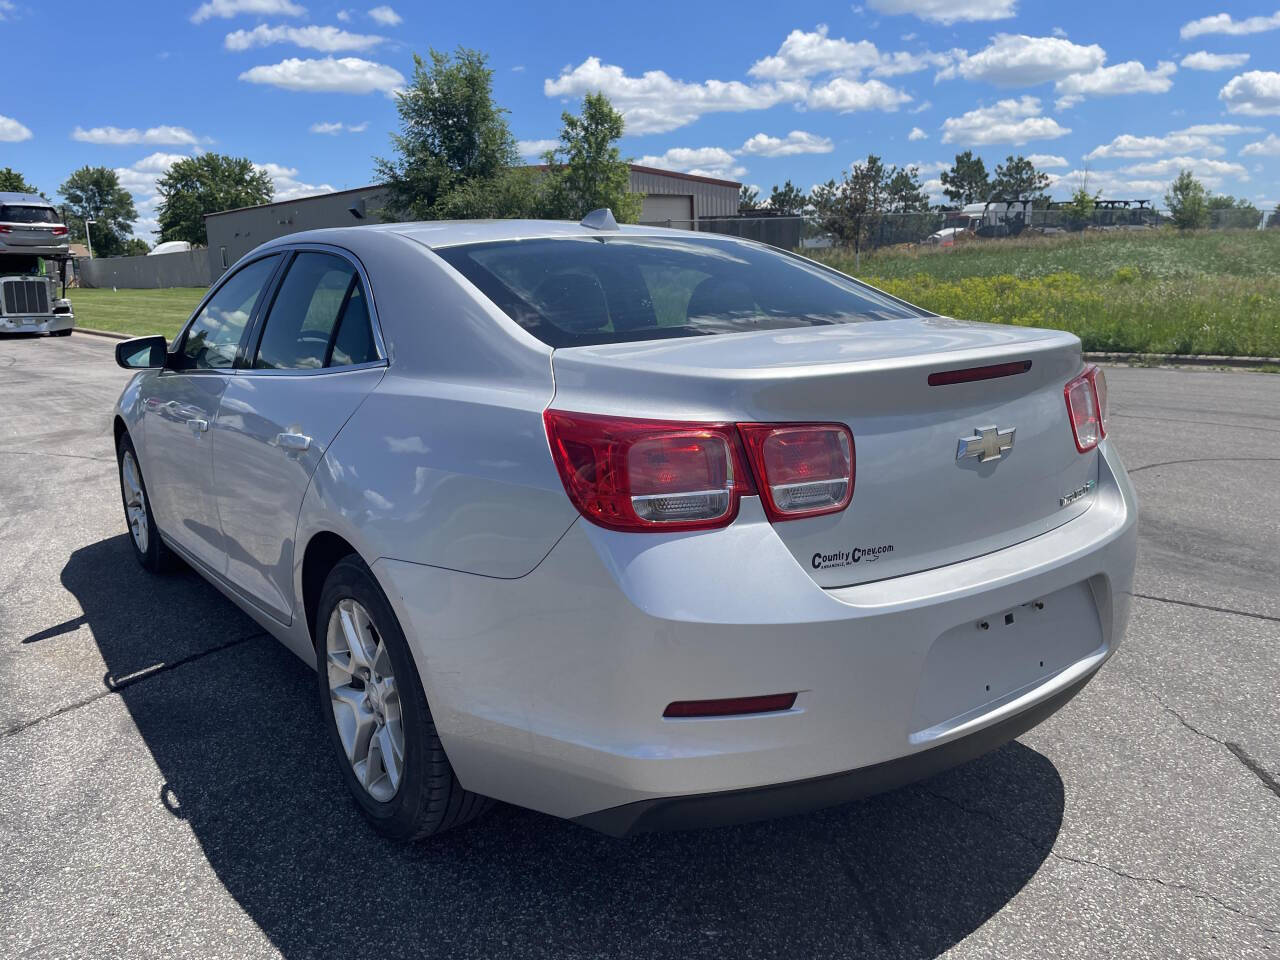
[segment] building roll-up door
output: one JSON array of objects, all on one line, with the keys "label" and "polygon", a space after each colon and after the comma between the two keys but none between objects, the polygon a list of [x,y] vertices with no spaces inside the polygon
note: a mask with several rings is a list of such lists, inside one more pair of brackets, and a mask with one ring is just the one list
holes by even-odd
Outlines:
[{"label": "building roll-up door", "polygon": [[666,226],[670,226],[674,228],[693,229],[693,196],[685,194],[648,194],[643,199],[640,222],[644,224]]}]

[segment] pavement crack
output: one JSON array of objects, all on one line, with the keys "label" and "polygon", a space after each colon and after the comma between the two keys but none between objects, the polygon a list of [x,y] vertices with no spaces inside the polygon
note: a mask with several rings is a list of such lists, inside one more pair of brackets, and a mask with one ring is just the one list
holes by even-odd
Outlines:
[{"label": "pavement crack", "polygon": [[1207,457],[1205,458],[1194,458],[1173,460],[1147,464],[1127,469],[1127,473],[1132,474],[1156,467],[1197,463],[1228,462],[1280,462],[1280,458],[1268,457]]},{"label": "pavement crack", "polygon": [[111,463],[116,462],[114,458],[55,452],[6,449],[0,449],[0,455],[8,455],[63,458],[86,460]]},{"label": "pavement crack", "polygon": [[1143,599],[1209,611],[1246,617],[1271,622],[1280,623],[1280,617],[1252,612],[1183,600],[1162,597],[1135,592],[1131,594],[1133,597]]},{"label": "pavement crack", "polygon": [[64,705],[46,714],[17,723],[0,732],[0,739],[8,738],[44,722],[89,705],[105,697],[117,694],[134,685],[202,659],[269,635],[263,630],[230,640],[223,643],[188,655],[172,661],[164,661],[118,679],[108,673],[104,679],[105,689],[88,696]]},{"label": "pavement crack", "polygon": [[[1155,884],[1163,888],[1182,892],[1215,905],[1237,916],[1255,922],[1265,933],[1280,934],[1280,930],[1270,927],[1265,919],[1233,905],[1210,893],[1183,881],[1168,880],[1158,877],[1131,873],[1101,862],[1060,852],[1051,846],[1047,852],[1048,856],[1058,861],[1080,866],[1088,866],[1103,870],[1119,878],[1136,882]],[[951,797],[920,786],[921,792],[950,805],[964,813],[982,818],[994,824],[1002,830],[1029,845],[1033,850],[1040,849],[1043,845],[988,810],[968,805]]]}]

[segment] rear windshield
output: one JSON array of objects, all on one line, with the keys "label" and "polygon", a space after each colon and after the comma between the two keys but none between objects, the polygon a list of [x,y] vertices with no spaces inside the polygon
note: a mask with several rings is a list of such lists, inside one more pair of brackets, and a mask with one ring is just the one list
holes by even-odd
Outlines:
[{"label": "rear windshield", "polygon": [[772,248],[706,236],[684,238],[615,236],[546,238],[454,246],[436,251],[516,322],[552,348],[675,337],[734,333],[923,316],[922,312],[834,272]]},{"label": "rear windshield", "polygon": [[0,222],[35,224],[58,224],[60,220],[56,210],[50,207],[37,206],[4,205],[0,207]]}]

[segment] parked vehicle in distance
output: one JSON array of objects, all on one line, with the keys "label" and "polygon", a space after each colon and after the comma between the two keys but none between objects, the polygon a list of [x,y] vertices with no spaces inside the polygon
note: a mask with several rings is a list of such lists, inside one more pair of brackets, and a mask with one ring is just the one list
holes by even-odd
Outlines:
[{"label": "parked vehicle in distance", "polygon": [[938,317],[807,259],[737,238],[616,224],[604,210],[578,224],[528,221],[387,224],[304,232],[262,244],[216,283],[172,345],[155,336],[120,343],[117,362],[135,371],[113,413],[124,511],[137,559],[154,572],[180,556],[317,671],[317,693],[342,775],[358,806],[382,833],[414,839],[464,823],[497,798],[617,834],[736,822],[812,810],[919,779],[997,747],[1058,710],[1089,681],[1120,644],[1128,617],[1136,547],[1135,495],[1106,433],[1106,382],[1070,334]]},{"label": "parked vehicle in distance", "polygon": [[69,231],[56,207],[49,201],[37,195],[6,192],[0,192],[0,255],[11,254],[45,257],[65,255],[69,252]]}]

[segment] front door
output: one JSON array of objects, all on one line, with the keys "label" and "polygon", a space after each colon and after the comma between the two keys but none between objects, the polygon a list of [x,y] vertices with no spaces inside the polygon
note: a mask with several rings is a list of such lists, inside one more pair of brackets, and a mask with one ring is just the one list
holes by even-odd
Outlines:
[{"label": "front door", "polygon": [[354,265],[343,256],[318,250],[303,250],[293,255],[273,301],[247,349],[244,367],[230,378],[219,409],[213,447],[214,483],[226,554],[226,576],[230,582],[282,623],[290,623],[294,605],[293,570],[297,518],[310,481],[334,437],[387,370],[374,343],[366,294]]},{"label": "front door", "polygon": [[229,277],[205,303],[167,358],[165,369],[149,380],[143,398],[143,469],[157,524],[163,534],[208,568],[221,575],[225,564],[221,530],[212,485],[212,434],[221,399],[232,374],[236,353],[263,291],[279,263],[279,254],[252,262]]}]

